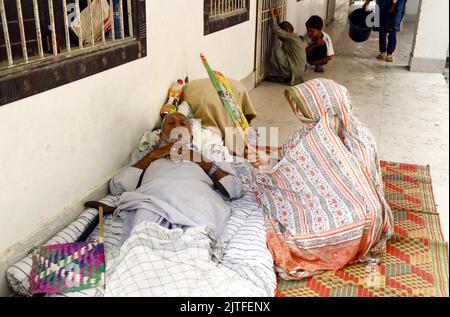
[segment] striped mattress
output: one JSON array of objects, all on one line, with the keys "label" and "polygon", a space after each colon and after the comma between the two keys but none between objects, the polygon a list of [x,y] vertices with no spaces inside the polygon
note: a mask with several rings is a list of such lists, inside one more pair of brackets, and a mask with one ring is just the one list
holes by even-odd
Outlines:
[{"label": "striped mattress", "polygon": [[[276,288],[276,276],[274,271],[273,258],[267,247],[266,232],[263,213],[249,184],[244,182],[244,194],[241,199],[230,202],[232,213],[227,226],[222,252],[222,258],[220,264],[232,269],[235,266],[242,264],[255,267],[261,287],[269,290],[274,293]],[[75,242],[99,213],[94,209],[87,209],[72,223],[46,243],[46,245]],[[31,296],[28,291],[32,259],[30,254],[23,260],[8,268],[6,275],[10,288],[17,294],[25,296]],[[121,240],[123,221],[108,215],[104,221],[104,239],[106,262],[108,266],[108,258],[118,247]],[[88,297],[101,296],[102,292],[96,289],[92,289],[60,295],[66,297]],[[117,205],[119,197],[109,196],[101,201],[110,205]],[[98,235],[98,226],[91,235],[90,239],[96,239]]]}]

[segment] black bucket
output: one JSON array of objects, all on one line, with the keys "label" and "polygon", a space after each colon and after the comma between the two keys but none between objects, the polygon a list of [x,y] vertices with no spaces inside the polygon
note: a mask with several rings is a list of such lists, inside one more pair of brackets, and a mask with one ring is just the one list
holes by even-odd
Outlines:
[{"label": "black bucket", "polygon": [[350,22],[349,35],[352,40],[356,42],[362,42],[367,41],[370,37],[373,28],[367,26],[367,17],[373,13],[373,11],[367,11],[361,8],[357,9],[350,14],[349,19]]}]

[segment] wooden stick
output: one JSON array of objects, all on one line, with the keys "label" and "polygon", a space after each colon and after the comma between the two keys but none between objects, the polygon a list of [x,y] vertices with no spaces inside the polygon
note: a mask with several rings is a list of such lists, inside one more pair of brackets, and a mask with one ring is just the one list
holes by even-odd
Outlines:
[{"label": "wooden stick", "polygon": [[100,206],[99,209],[99,242],[102,243],[103,243],[103,211],[103,207]]}]

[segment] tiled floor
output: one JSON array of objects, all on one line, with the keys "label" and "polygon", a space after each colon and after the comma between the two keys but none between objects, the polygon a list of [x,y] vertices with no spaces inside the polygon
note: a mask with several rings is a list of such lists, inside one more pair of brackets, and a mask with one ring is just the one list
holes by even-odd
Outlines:
[{"label": "tiled floor", "polygon": [[[374,33],[366,43],[353,43],[348,36],[347,8],[343,8],[338,13],[335,20],[326,30],[334,41],[336,57],[326,68],[326,72],[320,76],[332,79],[348,88],[352,97],[354,111],[360,120],[371,129],[377,140],[381,159],[391,161],[425,165],[430,164],[438,209],[441,215],[443,229],[447,242],[449,233],[449,120],[449,89],[443,74],[411,73],[407,69],[413,38],[414,22],[404,23],[403,31],[399,33],[399,46],[395,56],[395,63],[391,64],[374,59],[378,52],[378,33]],[[269,127],[279,127],[279,142],[285,141],[296,129],[298,122],[285,100],[283,92],[286,86],[264,82],[250,93],[257,109],[259,116],[253,123],[258,126]],[[311,70],[308,70],[305,80],[320,77]]]}]

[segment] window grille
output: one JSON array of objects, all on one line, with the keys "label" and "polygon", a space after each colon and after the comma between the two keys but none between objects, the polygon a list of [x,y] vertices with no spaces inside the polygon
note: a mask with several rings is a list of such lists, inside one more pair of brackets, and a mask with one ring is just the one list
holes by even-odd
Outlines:
[{"label": "window grille", "polygon": [[256,83],[260,82],[268,75],[270,75],[271,71],[270,60],[273,53],[273,47],[277,40],[270,23],[271,19],[270,8],[273,6],[277,6],[283,21],[286,16],[287,0],[262,0],[258,1],[257,16],[257,34],[256,57]]},{"label": "window grille", "polygon": [[[91,47],[113,45],[122,40],[134,37],[133,24],[133,9],[132,0],[0,0],[1,29],[0,46],[0,71],[4,69],[35,62],[77,51],[81,53]],[[91,29],[88,33],[81,31],[86,27]],[[85,33],[89,35],[84,38]]]},{"label": "window grille", "polygon": [[250,4],[250,0],[204,0],[204,34],[207,35],[231,27],[249,20]]},{"label": "window grille", "polygon": [[0,106],[78,80],[147,56],[147,43],[146,0],[0,0]]},{"label": "window grille", "polygon": [[213,0],[211,1],[210,12],[210,18],[219,18],[227,15],[231,15],[241,13],[247,9],[245,0]]}]

